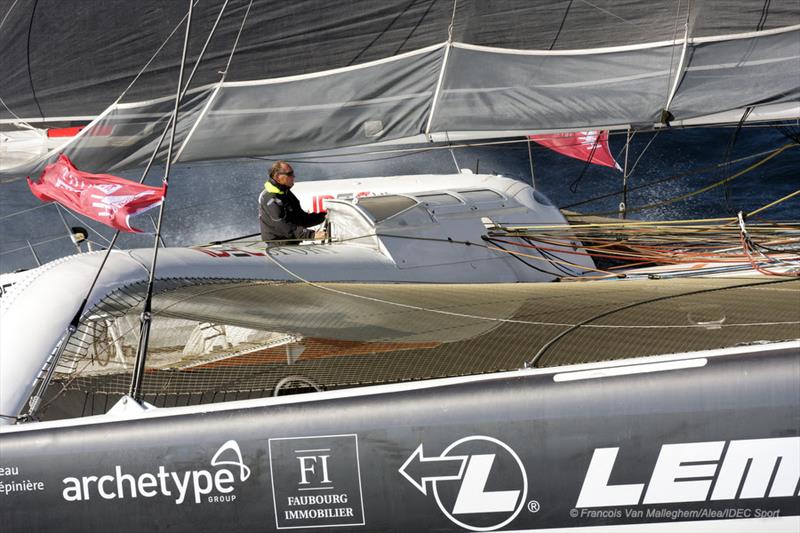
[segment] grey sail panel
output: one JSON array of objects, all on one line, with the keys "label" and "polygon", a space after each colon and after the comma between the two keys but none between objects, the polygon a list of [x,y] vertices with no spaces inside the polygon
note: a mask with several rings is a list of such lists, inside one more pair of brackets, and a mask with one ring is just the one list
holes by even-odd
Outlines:
[{"label": "grey sail panel", "polygon": [[289,153],[303,150],[311,143],[318,148],[366,144],[380,140],[404,137],[418,133],[427,119],[438,73],[441,68],[443,47],[362,68],[315,77],[305,77],[275,83],[237,84],[224,86],[218,94],[181,157],[183,161],[265,153]]},{"label": "grey sail panel", "polygon": [[[692,37],[698,38],[775,29],[800,24],[800,4],[795,0],[701,0],[701,1],[686,2],[691,5],[691,12],[689,17],[690,33]],[[650,2],[637,2],[649,8]]]},{"label": "grey sail panel", "polygon": [[674,55],[672,45],[647,49],[594,54],[554,55],[519,54],[507,51],[487,51],[455,47],[451,50],[442,91],[434,116],[432,131],[529,130],[556,129],[654,122],[666,100],[670,62]]},{"label": "grey sail panel", "polygon": [[687,52],[689,58],[688,67],[682,78],[670,110],[677,119],[687,119],[708,114],[756,105],[800,101],[800,28],[793,31],[772,35],[727,41],[692,44]]},{"label": "grey sail panel", "polygon": [[594,0],[590,1],[558,0],[539,1],[521,0],[488,1],[484,0],[458,0],[452,40],[478,45],[533,50],[571,50],[623,46],[672,40],[683,36],[685,21],[690,24],[690,35],[697,37],[708,37],[765,30],[800,24],[800,6],[796,0],[706,0],[698,1],[676,0]]},{"label": "grey sail panel", "polygon": [[[556,50],[582,49],[626,45],[672,39],[674,31],[674,21],[676,14],[676,1],[624,2],[603,0],[590,2],[576,2],[572,0],[562,0],[533,2],[528,0],[492,1],[478,1],[463,3],[459,0],[453,37],[455,41],[479,45],[521,49]],[[685,2],[679,16],[686,18],[686,7]]]},{"label": "grey sail panel", "polygon": [[[428,116],[437,74],[441,68],[443,46],[361,68],[319,76],[294,78],[279,82],[218,84],[189,92],[180,106],[174,155],[182,161],[188,161],[262,154],[268,150],[299,151],[311,145],[321,148],[371,143],[378,139],[405,137],[419,132]],[[63,149],[57,149],[37,164],[34,174],[63,151],[81,169],[95,173],[144,165],[149,159],[170,119],[174,105],[174,98],[161,98],[154,101],[115,105]],[[165,161],[167,142],[164,142],[156,161]]]},{"label": "grey sail panel", "polygon": [[685,68],[681,68],[683,42],[651,47],[626,47],[610,51],[582,51],[553,54],[497,49],[484,49],[456,44],[450,51],[443,85],[434,116],[432,131],[520,131],[652,124],[659,121],[660,113],[668,101],[675,78],[681,79],[670,110],[678,121],[758,105],[799,101],[800,90],[800,27],[790,31],[717,41],[690,43],[686,51]]}]

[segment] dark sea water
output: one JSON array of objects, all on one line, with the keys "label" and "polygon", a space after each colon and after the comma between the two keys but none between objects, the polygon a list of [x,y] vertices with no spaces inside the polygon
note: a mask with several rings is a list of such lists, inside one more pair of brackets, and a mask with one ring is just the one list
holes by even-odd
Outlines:
[{"label": "dark sea water", "polygon": [[[704,193],[661,206],[638,210],[642,206],[659,203],[696,191],[738,173],[765,158],[769,152],[793,142],[786,134],[797,135],[800,129],[796,123],[782,128],[716,128],[677,130],[636,134],[629,145],[628,168],[637,163],[628,179],[630,218],[650,220],[725,217],[755,210],[800,188],[800,147],[789,148],[764,164]],[[275,159],[252,159],[182,164],[173,168],[165,214],[163,238],[167,246],[197,244],[257,233],[257,197],[263,185],[266,169]],[[460,167],[532,181],[526,141],[482,146],[381,153],[341,150],[337,158],[322,154],[288,157],[300,181],[425,173],[451,173]],[[75,252],[55,206],[41,204],[30,192],[24,180],[0,184],[0,273],[37,266],[28,242],[42,263]],[[622,174],[614,169],[585,164],[532,144],[535,186],[558,206],[585,213],[615,215],[621,200]],[[112,229],[65,212],[66,226],[82,226],[90,230],[90,239],[102,245],[114,234]],[[768,220],[800,220],[800,197],[795,197],[759,215]],[[123,234],[118,245],[123,248],[152,247],[152,235]],[[625,133],[610,136],[611,151],[622,165]],[[135,217],[133,226],[152,232],[157,211]],[[160,168],[150,172],[147,182],[155,185],[160,181]],[[135,169],[118,174],[138,181],[141,172]],[[722,164],[740,158],[749,158],[738,163]]]}]

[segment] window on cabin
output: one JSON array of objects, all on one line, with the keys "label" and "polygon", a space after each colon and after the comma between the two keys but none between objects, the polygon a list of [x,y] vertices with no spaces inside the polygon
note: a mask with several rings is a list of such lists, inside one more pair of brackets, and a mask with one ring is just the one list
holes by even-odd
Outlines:
[{"label": "window on cabin", "polygon": [[463,203],[457,198],[451,194],[443,193],[437,193],[433,194],[418,194],[414,196],[427,206],[457,205]]},{"label": "window on cabin", "polygon": [[458,191],[458,194],[462,196],[467,202],[476,203],[502,200],[503,198],[501,195],[494,191],[486,189],[479,189],[481,190]]},{"label": "window on cabin", "polygon": [[414,199],[406,196],[394,195],[385,195],[383,196],[378,196],[359,198],[357,205],[366,211],[376,223],[380,222],[405,210],[419,203]]}]

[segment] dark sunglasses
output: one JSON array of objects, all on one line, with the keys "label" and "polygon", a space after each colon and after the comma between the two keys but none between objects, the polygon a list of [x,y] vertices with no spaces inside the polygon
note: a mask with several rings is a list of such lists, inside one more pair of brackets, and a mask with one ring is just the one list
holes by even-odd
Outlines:
[{"label": "dark sunglasses", "polygon": [[280,174],[284,175],[288,177],[294,177],[294,171],[289,171],[291,172],[281,172]]}]

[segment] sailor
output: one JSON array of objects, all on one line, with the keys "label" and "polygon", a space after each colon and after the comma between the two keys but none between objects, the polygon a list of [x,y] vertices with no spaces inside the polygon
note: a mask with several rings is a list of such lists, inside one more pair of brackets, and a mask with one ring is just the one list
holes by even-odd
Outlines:
[{"label": "sailor", "polygon": [[309,228],[321,224],[325,219],[326,213],[308,213],[302,209],[298,199],[290,190],[294,183],[294,170],[287,162],[280,160],[273,164],[269,172],[269,177],[259,198],[259,217],[262,240],[268,242],[278,240],[284,240],[291,241],[285,244],[295,244],[301,240],[327,238],[324,230],[315,231]]}]

